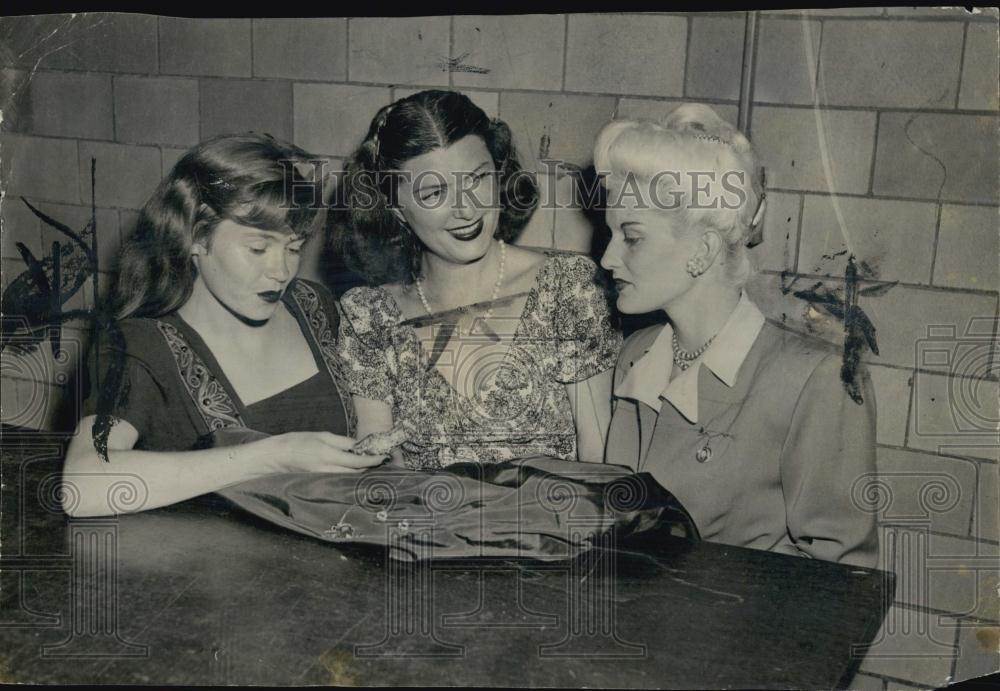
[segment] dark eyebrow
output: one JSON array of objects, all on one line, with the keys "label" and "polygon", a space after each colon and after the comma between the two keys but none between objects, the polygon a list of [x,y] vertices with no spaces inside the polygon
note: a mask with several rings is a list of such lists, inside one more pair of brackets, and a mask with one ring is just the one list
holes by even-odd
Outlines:
[{"label": "dark eyebrow", "polygon": [[419,194],[431,190],[435,189],[446,188],[448,183],[445,182],[441,183],[437,182],[433,182],[430,184],[422,186],[415,191]]},{"label": "dark eyebrow", "polygon": [[[419,187],[416,191],[418,194],[435,189],[447,188],[447,183],[433,182],[430,184]],[[491,160],[480,162],[480,164],[473,170],[473,173],[477,172],[486,167],[492,168],[494,164]]]},{"label": "dark eyebrow", "polygon": [[624,230],[627,227],[638,226],[641,230],[641,223],[637,221],[627,221],[620,224],[619,223],[619,227]]},{"label": "dark eyebrow", "polygon": [[289,237],[293,238],[289,242],[304,241],[308,239],[301,236],[291,234],[278,231],[268,231],[261,229],[257,229],[257,230],[249,232],[245,235],[250,239],[253,240],[261,239],[271,241],[271,240],[276,241],[284,240]]}]

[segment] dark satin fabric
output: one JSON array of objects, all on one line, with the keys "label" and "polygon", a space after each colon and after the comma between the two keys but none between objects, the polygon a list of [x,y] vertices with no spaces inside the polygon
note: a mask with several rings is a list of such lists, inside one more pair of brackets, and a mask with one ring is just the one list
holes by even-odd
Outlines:
[{"label": "dark satin fabric", "polygon": [[[553,560],[571,558],[592,548],[597,540],[611,531],[624,538],[656,529],[697,539],[697,530],[680,504],[645,473],[635,474],[621,466],[583,463],[539,456],[501,464],[458,463],[445,470],[409,470],[384,466],[358,474],[299,473],[268,476],[225,489],[218,493],[250,513],[291,530],[329,542],[384,547],[391,558],[408,561],[432,558],[496,557]],[[215,446],[260,439],[262,433],[245,429],[228,429],[214,435]]]}]

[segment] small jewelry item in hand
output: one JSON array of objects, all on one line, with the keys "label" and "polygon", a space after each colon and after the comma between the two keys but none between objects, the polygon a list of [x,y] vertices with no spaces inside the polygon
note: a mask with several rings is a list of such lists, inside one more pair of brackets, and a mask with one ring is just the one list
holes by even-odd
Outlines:
[{"label": "small jewelry item in hand", "polygon": [[406,441],[408,437],[408,433],[402,424],[397,424],[391,431],[372,433],[357,441],[351,449],[354,454],[386,455]]}]

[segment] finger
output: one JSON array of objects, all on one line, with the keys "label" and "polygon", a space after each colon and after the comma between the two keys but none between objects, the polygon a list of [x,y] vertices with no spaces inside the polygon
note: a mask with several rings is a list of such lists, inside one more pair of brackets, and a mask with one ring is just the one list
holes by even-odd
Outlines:
[{"label": "finger", "polygon": [[362,468],[352,468],[344,466],[337,466],[325,472],[330,472],[340,474],[358,474],[362,473],[366,469]]},{"label": "finger", "polygon": [[355,454],[351,453],[348,453],[338,456],[337,462],[347,467],[359,469],[364,469],[380,465],[385,459],[386,455]]},{"label": "finger", "polygon": [[389,456],[385,454],[352,454],[361,460],[361,467],[369,468],[380,465],[386,461]]},{"label": "finger", "polygon": [[355,445],[356,440],[350,437],[327,432],[318,433],[322,442],[337,449],[348,451]]}]

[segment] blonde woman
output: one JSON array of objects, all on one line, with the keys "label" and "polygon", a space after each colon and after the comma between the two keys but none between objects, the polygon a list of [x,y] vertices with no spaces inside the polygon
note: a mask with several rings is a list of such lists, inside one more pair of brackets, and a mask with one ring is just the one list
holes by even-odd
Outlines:
[{"label": "blonde woman", "polygon": [[841,354],[767,320],[742,289],[752,270],[747,243],[758,232],[765,208],[759,164],[748,139],[706,106],[685,103],[660,123],[621,120],[607,124],[595,145],[595,166],[606,178],[609,193],[607,219],[613,237],[600,263],[616,280],[618,309],[627,314],[664,310],[669,322],[634,333],[623,346],[614,377],[615,403],[605,460],[649,472],[689,510],[704,540],[870,567],[876,565],[877,547],[874,514],[852,501],[852,485],[875,470],[875,403],[867,374],[860,377],[863,402],[854,402],[841,381]]}]

